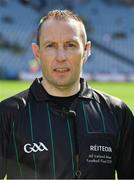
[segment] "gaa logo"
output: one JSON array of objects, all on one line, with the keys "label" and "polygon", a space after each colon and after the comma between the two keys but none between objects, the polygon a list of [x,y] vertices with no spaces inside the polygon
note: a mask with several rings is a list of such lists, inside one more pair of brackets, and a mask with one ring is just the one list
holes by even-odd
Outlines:
[{"label": "gaa logo", "polygon": [[27,153],[36,152],[40,151],[41,152],[45,150],[48,151],[47,147],[41,142],[39,142],[39,144],[34,143],[32,144],[27,143],[27,144],[24,145],[24,151]]}]

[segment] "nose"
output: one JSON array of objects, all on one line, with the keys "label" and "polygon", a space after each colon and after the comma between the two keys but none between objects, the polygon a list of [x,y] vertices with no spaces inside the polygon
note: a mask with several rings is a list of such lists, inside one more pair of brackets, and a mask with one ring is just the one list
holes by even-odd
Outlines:
[{"label": "nose", "polygon": [[61,49],[57,49],[57,54],[56,59],[59,63],[60,62],[66,61],[66,53],[64,49],[65,48],[59,48]]}]

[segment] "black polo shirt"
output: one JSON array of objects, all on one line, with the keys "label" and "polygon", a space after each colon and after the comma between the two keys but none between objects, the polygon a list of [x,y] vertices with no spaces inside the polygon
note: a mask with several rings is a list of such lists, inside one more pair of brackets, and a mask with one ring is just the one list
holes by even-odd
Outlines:
[{"label": "black polo shirt", "polygon": [[45,179],[49,178],[54,179],[61,179],[85,178],[90,179],[94,178],[99,179],[115,179],[115,171],[116,169],[119,178],[134,179],[134,169],[133,165],[134,159],[134,117],[129,109],[121,100],[89,88],[82,78],[80,82],[81,86],[80,92],[76,95],[70,98],[72,102],[62,99],[63,104],[59,102],[56,97],[51,97],[46,92],[37,78],[28,90],[22,92],[17,95],[7,99],[0,103],[0,178],[3,178],[6,173],[9,179]]}]

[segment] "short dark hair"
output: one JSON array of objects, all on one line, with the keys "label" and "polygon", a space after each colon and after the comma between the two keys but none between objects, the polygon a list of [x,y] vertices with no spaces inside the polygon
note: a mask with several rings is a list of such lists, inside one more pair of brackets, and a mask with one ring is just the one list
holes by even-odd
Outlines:
[{"label": "short dark hair", "polygon": [[[40,45],[40,37],[42,24],[47,20],[49,19],[64,20],[68,20],[70,18],[75,20],[81,23],[82,23],[82,24],[84,27],[85,28],[83,20],[76,14],[75,14],[72,12],[68,10],[51,10],[53,11],[49,11],[47,15],[42,17],[40,20],[37,31],[37,44]],[[85,36],[84,38],[84,34],[82,37],[84,42],[86,41]]]}]

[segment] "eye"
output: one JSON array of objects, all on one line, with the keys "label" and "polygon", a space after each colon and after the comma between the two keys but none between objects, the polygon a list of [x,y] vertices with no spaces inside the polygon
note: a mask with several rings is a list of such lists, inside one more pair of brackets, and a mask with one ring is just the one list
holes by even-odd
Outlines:
[{"label": "eye", "polygon": [[48,44],[47,43],[46,48],[49,48],[54,47],[54,44]]},{"label": "eye", "polygon": [[77,44],[71,43],[67,43],[67,47],[72,47],[73,48],[74,47],[75,49],[76,45]]}]

